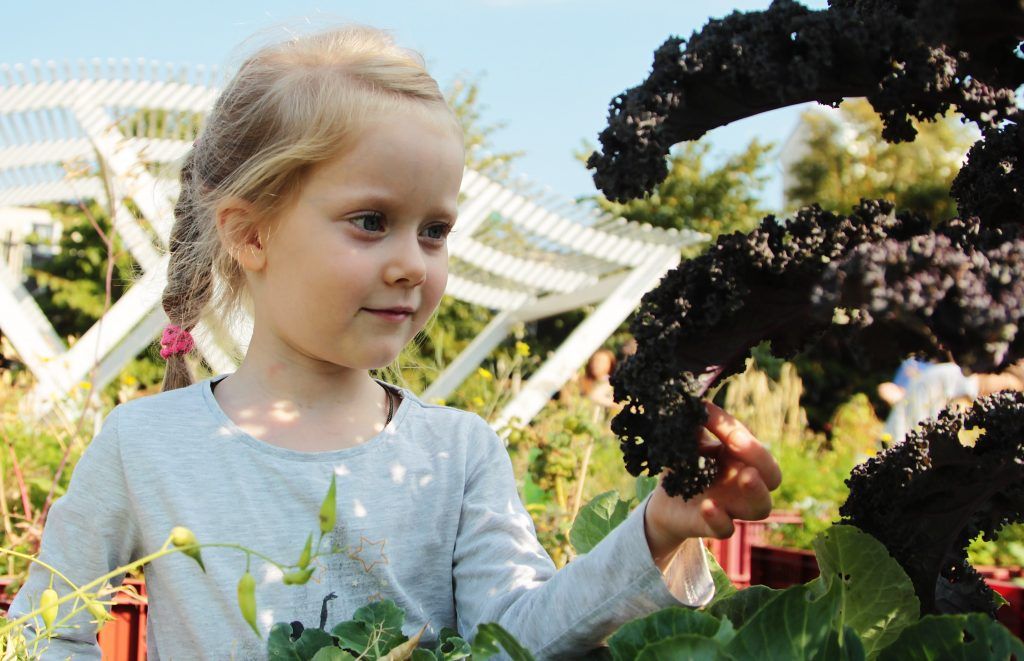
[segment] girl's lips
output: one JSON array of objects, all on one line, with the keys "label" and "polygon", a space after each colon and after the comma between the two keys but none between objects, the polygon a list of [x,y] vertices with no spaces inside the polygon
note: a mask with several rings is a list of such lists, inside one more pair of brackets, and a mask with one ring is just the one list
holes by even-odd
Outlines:
[{"label": "girl's lips", "polygon": [[400,322],[411,317],[412,315],[412,310],[403,308],[383,309],[375,309],[363,308],[376,317],[386,321],[395,322]]}]

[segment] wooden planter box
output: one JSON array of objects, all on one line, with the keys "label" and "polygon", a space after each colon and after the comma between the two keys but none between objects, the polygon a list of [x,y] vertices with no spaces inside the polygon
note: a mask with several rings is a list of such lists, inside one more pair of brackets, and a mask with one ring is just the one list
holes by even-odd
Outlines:
[{"label": "wooden planter box", "polygon": [[751,585],[763,585],[779,589],[808,582],[820,574],[814,551],[771,546],[754,546],[750,548]]},{"label": "wooden planter box", "polygon": [[729,538],[723,540],[710,538],[706,540],[707,545],[726,574],[737,587],[743,588],[757,582],[752,577],[751,548],[764,545],[768,532],[773,525],[788,524],[802,524],[802,518],[796,512],[778,511],[771,514],[767,519],[760,521],[736,521],[735,533]]},{"label": "wooden planter box", "polygon": [[[119,593],[115,597],[111,610],[114,620],[106,623],[99,632],[98,639],[103,659],[113,661],[146,661],[146,640],[147,606]],[[6,613],[11,603],[11,597],[4,592],[10,582],[9,578],[0,576],[0,610]],[[144,598],[146,593],[144,580],[126,579],[123,583],[133,586]]]}]

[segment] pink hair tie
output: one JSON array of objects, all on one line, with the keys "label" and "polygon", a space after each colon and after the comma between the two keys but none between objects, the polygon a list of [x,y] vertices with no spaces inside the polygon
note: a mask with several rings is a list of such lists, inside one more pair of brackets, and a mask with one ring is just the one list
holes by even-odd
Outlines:
[{"label": "pink hair tie", "polygon": [[194,346],[194,341],[190,333],[186,330],[174,324],[168,324],[164,330],[161,339],[161,347],[160,356],[165,360],[173,355],[182,354],[186,354],[192,350]]}]

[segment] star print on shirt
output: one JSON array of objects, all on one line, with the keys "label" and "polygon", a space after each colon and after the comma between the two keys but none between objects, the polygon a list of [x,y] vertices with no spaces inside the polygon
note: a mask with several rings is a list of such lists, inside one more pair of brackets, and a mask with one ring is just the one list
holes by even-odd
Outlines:
[{"label": "star print on shirt", "polygon": [[[383,539],[377,542],[372,541],[364,536],[360,536],[360,545],[348,554],[349,557],[361,563],[365,572],[369,573],[375,566],[388,564],[388,559],[384,552],[384,548],[386,541]],[[371,548],[379,546],[374,555],[378,556],[370,561],[362,554],[367,553],[372,558],[373,556]],[[366,547],[372,547],[368,550]]]}]

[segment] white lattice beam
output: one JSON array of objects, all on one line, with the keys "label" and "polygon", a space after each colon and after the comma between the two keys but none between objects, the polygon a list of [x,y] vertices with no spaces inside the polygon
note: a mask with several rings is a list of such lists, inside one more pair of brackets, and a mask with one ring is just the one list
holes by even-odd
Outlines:
[{"label": "white lattice beam", "polygon": [[529,422],[590,357],[622,322],[639,303],[644,293],[654,286],[666,272],[678,264],[680,258],[678,251],[660,250],[650,254],[647,262],[633,270],[583,322],[573,331],[537,372],[533,374],[514,399],[506,405],[490,426],[499,431],[515,419],[521,425]]},{"label": "white lattice beam", "polygon": [[516,320],[513,311],[501,311],[490,322],[441,374],[437,377],[423,393],[422,397],[426,400],[444,399],[462,383],[508,335]]},{"label": "white lattice beam", "polygon": [[[98,388],[106,383],[156,335],[165,320],[158,301],[166,279],[166,250],[177,183],[154,175],[151,166],[172,163],[188,151],[190,140],[218,91],[210,84],[215,73],[143,61],[96,60],[69,65],[0,66],[0,116],[14,119],[0,122],[0,205],[27,205],[60,200],[105,199],[109,193],[114,226],[145,275],[69,350],[65,350],[33,300],[18,283],[0,281],[0,302],[5,311],[0,326],[40,381],[35,394],[42,407],[56,408],[78,382],[90,377]],[[554,199],[547,191],[530,191],[524,181],[505,186],[467,168],[460,193],[460,219],[449,241],[450,254],[458,260],[446,293],[498,312],[484,331],[423,394],[427,397],[443,397],[460,383],[506,337],[513,324],[531,321],[591,304],[599,306],[539,370],[502,414],[499,424],[513,415],[527,421],[626,317],[649,287],[678,260],[679,249],[707,238],[698,234],[629,223],[567,200]],[[251,336],[251,318],[231,322],[205,318],[194,332],[202,357],[217,371],[230,371]],[[526,243],[502,245],[491,237],[479,239],[473,237],[495,215]],[[82,174],[68,176],[65,163],[83,163]],[[136,218],[123,203],[130,197],[143,216]],[[127,110],[125,122],[114,115]]]}]

